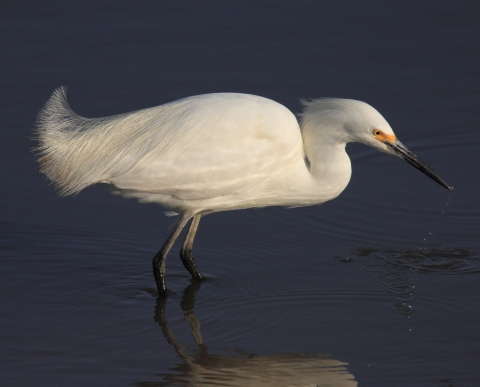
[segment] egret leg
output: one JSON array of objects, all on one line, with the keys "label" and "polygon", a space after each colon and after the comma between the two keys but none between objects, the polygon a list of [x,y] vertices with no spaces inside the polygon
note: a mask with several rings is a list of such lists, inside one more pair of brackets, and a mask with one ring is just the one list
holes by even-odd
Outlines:
[{"label": "egret leg", "polygon": [[192,250],[193,243],[198,226],[200,221],[201,215],[198,214],[193,217],[187,236],[181,250],[180,254],[182,262],[185,267],[190,273],[193,278],[198,281],[202,281],[204,279],[197,267],[194,261]]},{"label": "egret leg", "polygon": [[177,224],[175,228],[162,247],[153,259],[152,263],[153,267],[153,272],[156,282],[158,290],[159,295],[163,295],[166,294],[165,273],[165,264],[167,255],[172,246],[191,216],[184,215]]}]

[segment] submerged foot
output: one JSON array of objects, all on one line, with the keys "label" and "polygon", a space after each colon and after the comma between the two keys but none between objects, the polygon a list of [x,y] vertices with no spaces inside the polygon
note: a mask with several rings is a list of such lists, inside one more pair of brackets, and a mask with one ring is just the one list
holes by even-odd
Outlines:
[{"label": "submerged foot", "polygon": [[185,267],[189,272],[194,279],[198,281],[200,281],[204,280],[204,278],[199,271],[194,261],[193,255],[191,250],[182,250],[180,254],[182,262]]},{"label": "submerged foot", "polygon": [[158,261],[157,257],[155,257],[152,262],[153,266],[153,272],[157,287],[159,296],[164,296],[167,292],[165,278],[165,267],[159,262]]}]

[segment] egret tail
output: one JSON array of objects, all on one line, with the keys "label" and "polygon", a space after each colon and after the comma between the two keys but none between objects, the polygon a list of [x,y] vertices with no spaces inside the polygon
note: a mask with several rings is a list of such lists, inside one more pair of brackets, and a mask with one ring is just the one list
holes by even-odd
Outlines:
[{"label": "egret tail", "polygon": [[[166,130],[158,130],[163,126],[168,126],[169,112],[171,108],[171,104],[103,118],[85,118],[74,113],[67,102],[66,93],[66,88],[61,87],[56,90],[38,115],[36,133],[39,144],[37,151],[39,155],[40,171],[53,181],[62,195],[74,194],[91,185],[101,182],[108,182],[127,173],[161,144],[169,144],[168,137],[172,135]],[[164,145],[161,150],[166,151]]]}]

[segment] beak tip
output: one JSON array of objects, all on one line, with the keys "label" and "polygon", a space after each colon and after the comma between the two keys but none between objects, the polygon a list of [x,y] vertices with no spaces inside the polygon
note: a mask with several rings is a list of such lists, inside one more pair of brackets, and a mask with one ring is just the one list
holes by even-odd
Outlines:
[{"label": "beak tip", "polygon": [[449,185],[442,179],[427,165],[398,141],[394,143],[386,141],[383,143],[388,146],[392,150],[394,154],[402,158],[410,164],[432,179],[436,182],[450,191],[452,191],[453,187]]}]

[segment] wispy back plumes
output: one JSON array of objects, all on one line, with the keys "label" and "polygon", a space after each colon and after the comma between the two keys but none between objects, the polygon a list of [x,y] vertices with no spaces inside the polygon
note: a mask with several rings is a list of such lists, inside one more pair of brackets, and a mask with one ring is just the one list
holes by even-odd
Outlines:
[{"label": "wispy back plumes", "polygon": [[89,119],[79,116],[72,111],[67,101],[65,87],[59,87],[53,94],[40,113],[37,120],[36,135],[39,145],[36,150],[39,154],[40,171],[53,181],[62,195],[75,194],[90,185],[101,182],[107,182],[126,173],[154,150],[165,153],[174,142],[175,130],[158,130],[162,125],[169,126],[167,122],[174,118],[180,118],[182,111],[182,105],[188,105],[188,100],[182,100],[161,106],[109,117]]}]

